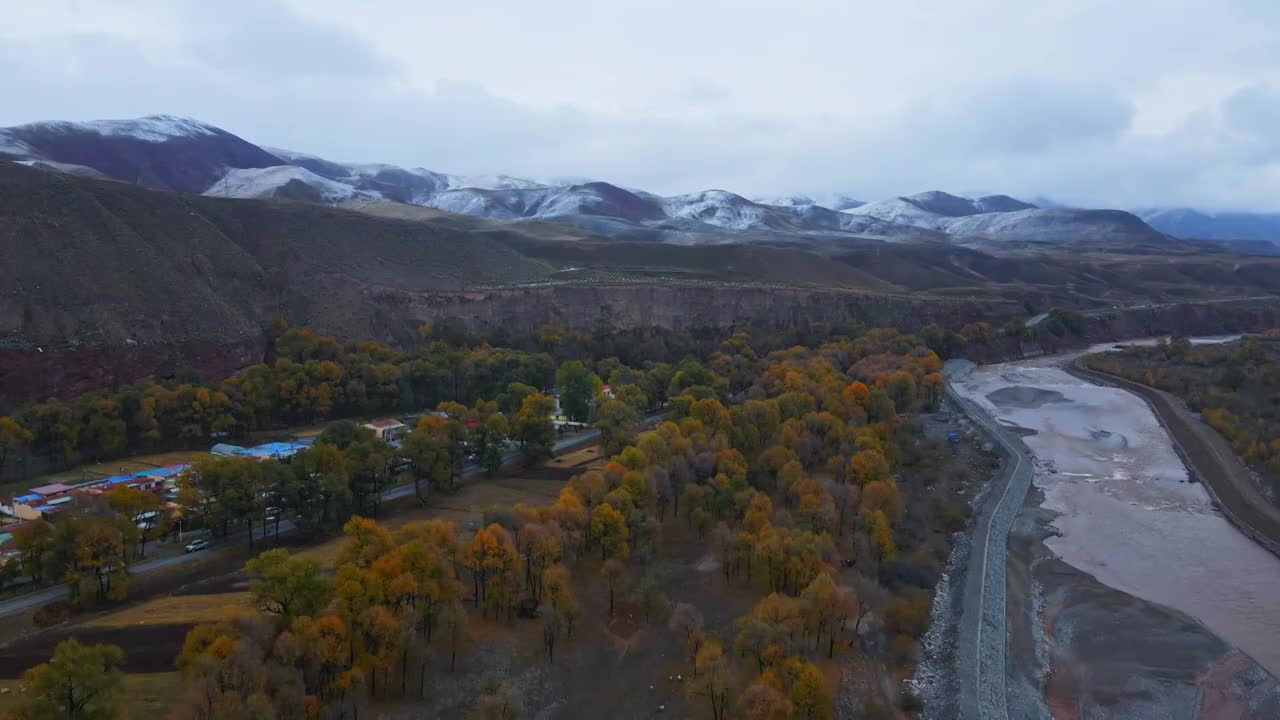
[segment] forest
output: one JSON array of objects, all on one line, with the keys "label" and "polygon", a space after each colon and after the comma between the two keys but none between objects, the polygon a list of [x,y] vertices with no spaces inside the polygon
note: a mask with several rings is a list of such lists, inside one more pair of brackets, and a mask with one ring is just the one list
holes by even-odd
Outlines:
[{"label": "forest", "polygon": [[1262,479],[1264,491],[1272,501],[1280,503],[1280,329],[1257,335],[1248,335],[1238,341],[1226,343],[1193,344],[1185,338],[1173,338],[1151,347],[1129,347],[1119,351],[1090,355],[1087,360],[1090,367],[1167,391],[1185,400],[1191,410],[1199,413],[1204,421],[1228,439],[1237,453]]},{"label": "forest", "polygon": [[[828,663],[881,648],[899,684],[921,653],[919,641],[928,626],[933,589],[950,549],[950,533],[965,526],[969,504],[953,492],[941,492],[942,444],[923,442],[913,414],[934,410],[942,396],[941,359],[915,337],[888,330],[760,353],[742,332],[722,342],[703,363],[688,359],[656,385],[651,372],[598,361],[570,367],[562,381],[587,370],[586,386],[608,371],[619,408],[598,411],[598,422],[607,427],[608,462],[573,476],[551,503],[492,509],[474,530],[436,519],[390,528],[372,517],[377,507],[345,500],[340,481],[358,472],[360,436],[343,446],[344,430],[334,431],[291,468],[258,470],[262,474],[297,474],[292,483],[333,490],[313,511],[319,524],[341,522],[346,540],[332,569],[278,547],[262,553],[247,565],[255,607],[192,628],[176,661],[189,692],[179,701],[175,717],[355,718],[372,702],[413,702],[466,658],[472,626],[511,627],[525,617],[538,618],[546,664],[553,665],[579,641],[588,606],[582,593],[601,593],[608,619],[627,608],[679,642],[689,706],[695,715],[712,718],[830,718],[839,682]],[[711,550],[727,592],[750,594],[749,611],[728,625],[710,622],[712,607],[679,598],[682,589],[662,582],[658,562],[680,541]],[[404,440],[412,474],[447,493],[451,487],[450,430],[430,415]],[[535,715],[514,683],[495,675],[474,698],[475,718],[517,718]],[[97,715],[69,713],[50,675],[60,671],[56,662],[28,672],[28,694],[16,717],[42,717],[53,706],[72,719]],[[94,657],[96,694],[86,704],[108,708],[119,688],[117,650],[67,645],[56,653]],[[221,503],[243,494],[224,486],[232,461],[214,460],[197,468],[193,484]],[[627,420],[649,392],[665,399],[666,417],[655,429],[637,433]],[[878,691],[861,700],[868,716],[891,716]],[[502,404],[482,399],[466,412],[500,414]],[[892,701],[911,711],[918,701],[899,685]],[[239,508],[204,510],[231,523]],[[522,409],[543,397],[533,392],[519,401]],[[340,494],[346,504],[325,509]]]},{"label": "forest", "polygon": [[[417,345],[398,349],[374,342],[346,342],[277,320],[266,331],[264,362],[247,367],[230,378],[209,380],[189,371],[118,388],[106,388],[67,399],[52,398],[15,407],[0,400],[0,481],[25,479],[41,472],[52,472],[84,462],[100,461],[137,453],[180,448],[203,449],[218,438],[233,438],[333,419],[425,411],[445,401],[472,405],[478,398],[499,402],[507,413],[518,409],[504,395],[513,382],[546,391],[555,382],[558,366],[571,361],[587,362],[605,383],[619,367],[644,368],[651,377],[642,386],[651,402],[661,402],[674,365],[688,358],[705,360],[715,353],[722,335],[690,336],[658,328],[620,330],[602,322],[589,331],[544,326],[519,336],[508,334],[483,338],[471,336],[458,322],[447,320],[420,328]],[[770,350],[815,338],[819,329],[769,337]]]}]

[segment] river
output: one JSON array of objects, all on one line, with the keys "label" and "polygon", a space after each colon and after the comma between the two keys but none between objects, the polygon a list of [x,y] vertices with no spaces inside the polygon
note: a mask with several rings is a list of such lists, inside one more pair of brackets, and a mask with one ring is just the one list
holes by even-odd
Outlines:
[{"label": "river", "polygon": [[[1018,429],[1035,458],[1034,484],[1044,493],[1043,506],[1057,514],[1052,526],[1058,535],[1045,540],[1049,548],[1064,561],[1113,588],[1183,612],[1247,654],[1274,676],[1280,676],[1280,560],[1239,533],[1213,508],[1205,488],[1191,481],[1166,432],[1142,399],[1118,389],[1091,385],[1064,372],[1060,366],[1074,356],[1066,355],[978,367],[955,384],[956,390],[988,411],[1004,425]],[[1232,338],[1199,339],[1201,343]],[[1090,350],[1111,349],[1111,343]]]}]

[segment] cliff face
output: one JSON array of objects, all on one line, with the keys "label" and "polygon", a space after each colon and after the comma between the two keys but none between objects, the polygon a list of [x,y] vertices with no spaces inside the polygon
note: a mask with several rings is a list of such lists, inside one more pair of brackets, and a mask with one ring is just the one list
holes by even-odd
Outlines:
[{"label": "cliff face", "polygon": [[[1013,304],[921,299],[830,291],[776,288],[663,285],[584,285],[500,289],[451,293],[417,293],[384,289],[354,297],[341,291],[310,305],[310,312],[289,319],[347,339],[371,338],[365,329],[374,328],[377,337],[393,342],[406,339],[420,324],[450,318],[461,320],[471,330],[485,335],[501,329],[522,331],[548,324],[569,328],[590,328],[603,319],[621,329],[656,326],[687,332],[717,332],[745,324],[758,332],[778,331],[791,327],[819,329],[849,322],[914,330],[933,322],[948,325],[954,317],[983,318],[998,324],[1017,309]],[[136,341],[56,347],[0,347],[0,397],[15,402],[114,387],[149,377],[168,377],[185,367],[211,378],[223,378],[263,358],[265,344],[256,336],[245,335],[239,341],[193,340],[169,343]]]},{"label": "cliff face", "polygon": [[811,289],[734,286],[637,284],[633,285],[569,285],[533,288],[508,288],[452,294],[433,294],[405,298],[404,310],[408,316],[426,322],[448,317],[457,318],[474,330],[528,329],[545,323],[568,328],[587,328],[604,319],[621,328],[656,326],[687,332],[747,325],[762,331],[828,326],[857,321],[866,326],[891,326],[911,331],[933,322],[949,326],[953,318],[985,319],[998,324],[1022,310],[1012,302],[956,300]]},{"label": "cliff face", "polygon": [[[547,324],[568,328],[590,328],[603,319],[620,329],[657,326],[689,333],[720,332],[743,325],[760,334],[792,328],[818,330],[855,322],[867,327],[890,326],[913,332],[932,322],[952,329],[980,319],[996,327],[1023,314],[1021,306],[1009,303],[879,295],[784,288],[654,285],[557,286],[440,293],[384,292],[365,300],[372,313],[361,319],[366,327],[380,327],[393,343],[423,323],[458,318],[472,331],[485,334],[500,330],[524,331]],[[186,367],[211,378],[222,378],[262,359],[265,347],[261,338],[247,337],[235,342],[199,341],[82,346],[62,349],[48,348],[0,349],[0,396],[14,402],[116,386],[149,377],[167,377]],[[1205,303],[1121,310],[1084,316],[1084,335],[1054,336],[1044,332],[1034,343],[1022,343],[997,335],[989,344],[965,346],[964,355],[978,361],[992,362],[1040,352],[1051,353],[1093,343],[1169,334],[1204,335],[1263,330],[1280,326],[1279,299]],[[315,317],[317,330],[357,340],[368,336],[346,334],[342,323],[326,323],[324,313]]]}]

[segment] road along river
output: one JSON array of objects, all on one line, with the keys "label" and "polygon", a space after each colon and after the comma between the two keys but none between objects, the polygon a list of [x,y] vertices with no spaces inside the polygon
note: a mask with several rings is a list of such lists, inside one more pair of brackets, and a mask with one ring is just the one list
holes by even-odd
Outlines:
[{"label": "road along river", "polygon": [[1038,683],[1046,704],[1036,709],[1012,690],[1008,716],[1109,717],[1280,717],[1280,701],[1274,677],[1280,675],[1280,560],[1244,536],[1215,511],[1205,489],[1190,479],[1168,436],[1142,398],[1118,389],[1093,385],[1060,369],[1074,356],[1058,356],[979,367],[951,381],[954,391],[1021,436],[1033,455],[1034,487],[1020,517],[1024,535],[1042,541],[1048,552],[1024,551],[1031,572],[1009,571],[1010,596],[1027,595],[1027,614],[1038,627],[1024,635],[1031,638],[1019,661],[1018,637],[1012,637],[1010,663],[1040,664]]}]

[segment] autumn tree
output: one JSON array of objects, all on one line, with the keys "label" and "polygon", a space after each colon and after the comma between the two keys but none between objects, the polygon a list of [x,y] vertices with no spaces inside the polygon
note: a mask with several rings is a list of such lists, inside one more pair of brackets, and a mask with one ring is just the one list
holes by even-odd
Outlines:
[{"label": "autumn tree", "polygon": [[443,641],[449,653],[450,659],[450,672],[456,671],[457,656],[468,638],[468,616],[465,608],[460,601],[455,599],[445,604],[439,613],[439,621]]},{"label": "autumn tree", "polygon": [[8,459],[29,443],[33,437],[32,433],[15,419],[8,416],[0,416],[0,477],[3,477]]},{"label": "autumn tree", "polygon": [[555,429],[551,416],[554,406],[552,397],[540,394],[533,394],[525,397],[512,422],[512,433],[531,463],[551,457],[555,441]]},{"label": "autumn tree", "polygon": [[273,490],[283,504],[296,512],[300,531],[305,535],[312,536],[342,517],[342,511],[348,508],[352,499],[349,480],[348,462],[337,446],[329,444],[318,444],[297,454],[288,466],[289,473],[280,476],[280,485]]},{"label": "autumn tree", "polygon": [[696,607],[688,603],[676,603],[668,623],[669,628],[680,636],[683,642],[687,658],[693,663],[706,639],[706,634],[703,615]]},{"label": "autumn tree", "polygon": [[476,606],[508,611],[513,607],[520,584],[519,553],[509,532],[496,522],[476,532],[472,538],[460,551],[461,565],[470,571],[473,579],[473,598]]},{"label": "autumn tree", "polygon": [[468,417],[468,442],[476,457],[476,462],[492,476],[501,468],[503,460],[503,447],[507,440],[510,427],[506,416],[498,410],[497,402],[487,402],[482,400],[477,402]]},{"label": "autumn tree", "polygon": [[24,694],[14,716],[25,720],[114,720],[119,714],[118,702],[123,683],[124,652],[115,645],[83,645],[73,638],[58,643],[51,659],[28,670],[23,677]]},{"label": "autumn tree", "polygon": [[138,527],[139,556],[145,556],[145,548],[151,529],[154,527],[161,508],[161,500],[155,493],[121,484],[111,489],[105,496],[109,507],[124,517],[130,525]]},{"label": "autumn tree", "polygon": [[287,626],[294,618],[305,615],[314,615],[328,604],[333,594],[332,581],[324,575],[319,565],[311,560],[299,557],[291,557],[286,549],[279,548],[267,551],[246,563],[245,572],[257,578],[250,583],[250,591],[258,607],[264,611],[280,616],[282,624]]},{"label": "autumn tree", "polygon": [[688,686],[688,693],[693,696],[706,697],[711,706],[713,713],[713,720],[724,720],[728,706],[731,676],[727,659],[725,658],[721,642],[715,638],[710,638],[698,649],[694,662],[695,668],[694,677]]},{"label": "autumn tree", "polygon": [[554,662],[554,649],[564,625],[563,615],[553,607],[543,607],[540,612],[543,622],[543,642],[546,649],[549,662]]},{"label": "autumn tree", "polygon": [[601,503],[594,508],[591,514],[591,533],[596,543],[600,546],[602,559],[615,558],[626,558],[629,553],[628,540],[630,533],[625,517],[608,503]]},{"label": "autumn tree", "polygon": [[890,479],[890,471],[888,463],[881,451],[873,449],[858,451],[850,460],[849,471],[850,476],[854,478],[859,485],[865,485],[872,482],[883,481]]},{"label": "autumn tree", "polygon": [[821,671],[811,663],[792,656],[782,666],[780,674],[783,678],[783,683],[788,689],[787,695],[792,707],[793,717],[808,720],[830,720],[832,711],[832,698]]},{"label": "autumn tree", "polygon": [[838,632],[842,629],[847,618],[855,612],[856,599],[850,589],[837,586],[830,573],[821,573],[803,590],[800,596],[801,611],[806,631],[813,634],[816,647],[820,646],[823,636],[827,636],[827,656],[832,658]]},{"label": "autumn tree", "polygon": [[74,534],[74,564],[66,577],[74,601],[83,602],[87,592],[92,592],[98,602],[123,599],[127,594],[128,585],[124,541],[120,530],[109,518],[82,516],[69,519],[64,527]]},{"label": "autumn tree", "polygon": [[422,487],[424,482],[443,490],[448,488],[452,478],[452,458],[446,420],[436,415],[427,415],[420,419],[414,429],[402,439],[402,452],[411,464],[415,486],[415,494],[420,503],[426,503],[426,497]]},{"label": "autumn tree", "polygon": [[561,364],[556,373],[556,384],[560,391],[561,406],[566,416],[577,422],[586,422],[590,416],[592,403],[602,384],[600,378],[593,373],[580,361],[575,360]]},{"label": "autumn tree", "polygon": [[634,407],[621,400],[612,399],[604,401],[598,409],[595,426],[600,431],[605,447],[605,451],[609,454],[617,453],[634,440],[635,427],[641,417]]},{"label": "autumn tree", "polygon": [[616,557],[611,557],[602,564],[601,571],[601,579],[608,592],[609,602],[608,616],[613,617],[615,608],[615,596],[617,592],[625,589],[628,573],[626,565]]},{"label": "autumn tree", "polygon": [[738,717],[744,720],[789,720],[792,716],[792,706],[790,701],[773,683],[760,679],[748,686],[740,695],[737,702]]},{"label": "autumn tree", "polygon": [[524,704],[517,690],[507,681],[490,676],[483,681],[472,715],[478,720],[523,720],[525,713]]}]

